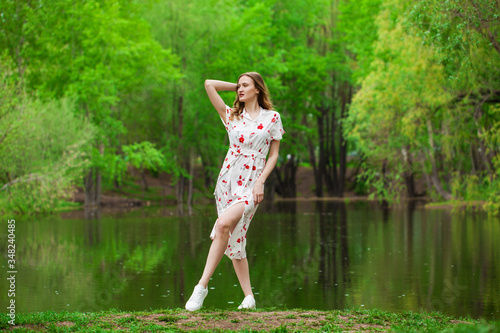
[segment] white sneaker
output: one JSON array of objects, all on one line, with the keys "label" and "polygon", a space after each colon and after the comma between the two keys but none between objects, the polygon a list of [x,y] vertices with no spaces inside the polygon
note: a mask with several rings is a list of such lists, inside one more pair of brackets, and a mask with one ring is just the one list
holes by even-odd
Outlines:
[{"label": "white sneaker", "polygon": [[255,309],[256,307],[256,303],[253,295],[249,295],[247,296],[246,296],[241,304],[238,308],[239,309]]},{"label": "white sneaker", "polygon": [[195,286],[193,293],[188,301],[185,306],[185,308],[189,311],[195,311],[199,310],[202,306],[204,300],[208,293],[208,288],[205,288],[199,284]]}]

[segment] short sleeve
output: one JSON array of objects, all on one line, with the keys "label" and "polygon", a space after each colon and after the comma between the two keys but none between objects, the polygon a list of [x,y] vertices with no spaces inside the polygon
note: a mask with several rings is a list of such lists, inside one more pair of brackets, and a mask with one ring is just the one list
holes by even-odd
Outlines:
[{"label": "short sleeve", "polygon": [[227,105],[225,105],[226,111],[225,116],[226,114],[226,118],[225,120],[221,118],[220,118],[224,125],[225,126],[227,126],[232,109],[232,108]]},{"label": "short sleeve", "polygon": [[275,112],[274,112],[271,125],[270,132],[272,140],[276,140],[278,141],[282,139],[283,134],[285,134],[285,133],[279,113]]}]

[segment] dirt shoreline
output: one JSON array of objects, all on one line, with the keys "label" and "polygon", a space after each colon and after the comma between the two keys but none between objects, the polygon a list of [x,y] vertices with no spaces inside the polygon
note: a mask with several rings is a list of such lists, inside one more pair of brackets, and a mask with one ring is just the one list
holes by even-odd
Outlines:
[{"label": "dirt shoreline", "polygon": [[189,312],[183,309],[166,309],[160,310],[131,312],[112,310],[94,313],[71,313],[67,312],[57,313],[51,312],[32,315],[24,314],[20,316],[19,323],[14,326],[7,325],[2,321],[2,328],[11,331],[43,331],[49,329],[53,331],[81,331],[86,332],[105,331],[162,332],[166,331],[229,332],[269,331],[280,332],[341,332],[409,330],[414,331],[422,330],[437,332],[447,329],[478,324],[477,320],[462,318],[458,319],[438,313],[413,312],[409,311],[394,313],[377,310],[363,310],[359,309],[347,310],[307,310],[299,309],[275,311],[271,309],[234,311],[207,309],[195,312]]},{"label": "dirt shoreline", "polygon": [[[176,190],[172,183],[170,175],[166,174],[162,174],[157,177],[147,174],[143,177],[137,170],[129,170],[132,177],[135,188],[135,195],[130,188],[123,187],[119,190],[115,189],[104,192],[101,196],[101,207],[112,209],[133,209],[148,206],[176,206],[176,201],[175,196]],[[367,196],[360,196],[352,191],[346,191],[343,197],[317,197],[314,189],[315,185],[313,169],[306,167],[299,167],[297,173],[297,182],[296,186],[297,194],[297,198],[283,198],[275,194],[273,200],[276,202],[299,201],[359,202],[362,201],[378,203],[378,199],[371,199]],[[446,209],[467,208],[480,209],[484,203],[480,201],[472,202],[452,202],[432,203],[429,197],[407,198],[403,197],[400,203],[415,202],[419,208],[432,209]],[[198,179],[198,184],[195,186],[194,193],[198,198],[198,203],[205,204],[211,204],[213,198],[209,195],[207,190],[199,182],[202,178],[200,169],[195,172],[195,179]],[[85,195],[82,188],[77,188],[72,195],[70,200],[83,206],[85,202]],[[137,194],[137,189],[144,188],[143,180],[145,179],[149,190],[143,193]],[[425,185],[420,181],[417,185],[419,193],[423,193]],[[154,195],[153,199],[148,197]]]}]

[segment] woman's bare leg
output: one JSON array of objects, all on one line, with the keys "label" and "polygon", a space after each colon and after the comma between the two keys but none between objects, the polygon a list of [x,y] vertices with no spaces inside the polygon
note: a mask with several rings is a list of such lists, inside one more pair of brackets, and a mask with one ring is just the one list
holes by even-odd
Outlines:
[{"label": "woman's bare leg", "polygon": [[199,280],[199,284],[206,288],[208,285],[209,280],[213,274],[225,251],[228,245],[229,235],[229,231],[232,231],[242,216],[244,211],[244,203],[241,202],[226,210],[219,218],[216,228],[216,234],[209,251],[205,267],[201,279]]},{"label": "woman's bare leg", "polygon": [[245,297],[249,295],[253,295],[253,293],[251,287],[249,272],[249,268],[247,258],[243,258],[245,259],[233,259],[232,262],[241,287],[244,293]]}]

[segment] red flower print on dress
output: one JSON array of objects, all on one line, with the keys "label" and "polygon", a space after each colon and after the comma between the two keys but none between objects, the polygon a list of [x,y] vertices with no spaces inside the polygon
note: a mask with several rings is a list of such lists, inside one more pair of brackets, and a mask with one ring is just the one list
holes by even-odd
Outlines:
[{"label": "red flower print on dress", "polygon": [[257,128],[261,130],[263,129],[263,125],[261,122]]},{"label": "red flower print on dress", "polygon": [[240,142],[243,143],[245,141],[243,135],[241,135],[241,137],[239,139]]},{"label": "red flower print on dress", "polygon": [[243,184],[241,180],[238,180],[237,184],[240,186],[242,186],[242,184]]},{"label": "red flower print on dress", "polygon": [[239,239],[238,237],[237,243],[240,243],[241,241],[240,237]]},{"label": "red flower print on dress", "polygon": [[248,169],[251,167],[249,165],[245,165],[245,168]]},{"label": "red flower print on dress", "polygon": [[248,205],[250,203],[247,201],[245,201],[245,204]]},{"label": "red flower print on dress", "polygon": [[252,170],[256,170],[256,166],[254,166],[253,165]]},{"label": "red flower print on dress", "polygon": [[273,124],[276,120],[274,117],[272,120]]}]

